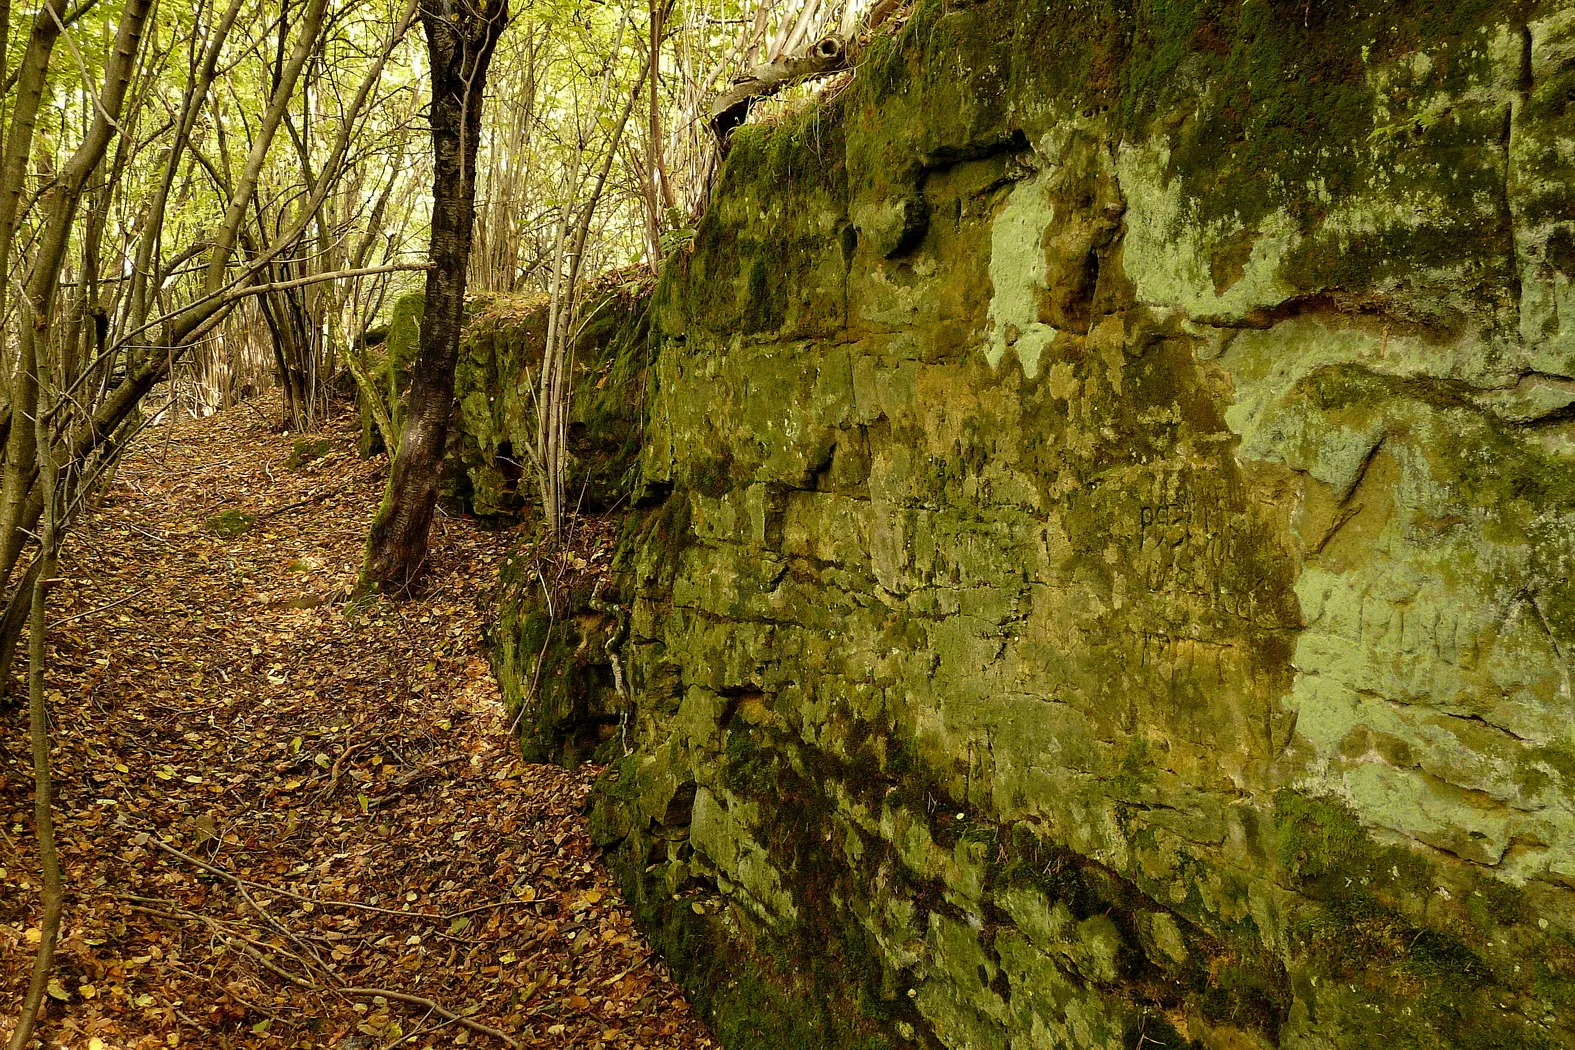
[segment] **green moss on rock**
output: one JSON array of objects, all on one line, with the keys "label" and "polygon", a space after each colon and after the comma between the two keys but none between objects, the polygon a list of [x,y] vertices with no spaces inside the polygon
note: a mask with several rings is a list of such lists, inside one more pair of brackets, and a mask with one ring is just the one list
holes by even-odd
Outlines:
[{"label": "green moss on rock", "polygon": [[[778,124],[741,128],[690,252],[673,258],[652,298],[638,464],[616,562],[628,695],[614,703],[602,655],[617,624],[587,598],[566,602],[577,623],[548,622],[516,567],[503,615],[515,696],[539,676],[557,696],[528,711],[531,754],[584,757],[569,727],[617,714],[619,740],[593,797],[593,824],[640,919],[726,1045],[1137,1048],[1550,1047],[1575,1043],[1569,662],[1575,631],[1567,354],[1560,335],[1564,118],[1548,103],[1568,72],[1568,13],[1519,0],[1340,8],[1270,0],[1060,4],[924,0],[901,26],[872,40],[845,91]],[[473,389],[495,395],[508,381],[480,365]]]}]

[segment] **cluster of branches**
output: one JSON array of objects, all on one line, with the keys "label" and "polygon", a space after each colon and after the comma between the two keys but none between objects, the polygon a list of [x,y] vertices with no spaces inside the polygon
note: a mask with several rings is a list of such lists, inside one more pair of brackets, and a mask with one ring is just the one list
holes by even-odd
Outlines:
[{"label": "cluster of branches", "polygon": [[[651,270],[694,226],[722,148],[721,137],[757,99],[846,62],[848,36],[892,6],[892,0],[646,0],[621,7],[537,0],[509,38],[506,0],[198,0],[194,9],[129,0],[112,10],[87,0],[42,0],[30,20],[12,19],[11,0],[0,0],[0,589],[0,687],[25,635],[44,907],[37,967],[10,1045],[28,1045],[50,970],[64,900],[50,814],[51,781],[44,690],[47,597],[64,536],[90,505],[130,440],[163,412],[220,407],[272,372],[288,426],[312,426],[341,372],[378,397],[364,334],[410,270],[426,270],[427,304],[416,371],[383,507],[374,522],[363,581],[406,591],[422,567],[452,401],[454,364],[467,285],[482,291],[542,290],[550,299],[547,350],[538,379],[538,428],[532,454],[548,529],[563,527],[569,352],[590,311],[582,292],[585,276],[641,259]],[[427,260],[408,262],[411,240],[428,233]],[[432,145],[413,141],[423,103]],[[427,47],[406,46],[407,33],[419,20]],[[480,119],[486,96],[501,100],[490,125]],[[502,40],[500,71],[488,88],[488,68]],[[433,195],[414,191],[430,170]]]},{"label": "cluster of branches", "polygon": [[[148,0],[126,0],[116,12],[43,0],[22,40],[2,37],[5,127],[0,179],[0,588],[7,598],[0,622],[0,683],[8,682],[18,639],[28,624],[28,688],[45,911],[37,968],[10,1045],[27,1046],[50,969],[63,899],[50,815],[51,778],[43,696],[46,598],[64,535],[85,510],[125,446],[150,419],[148,396],[191,359],[205,356],[209,371],[242,307],[272,325],[282,374],[311,360],[309,347],[292,358],[287,333],[319,328],[301,317],[344,310],[345,294],[324,287],[331,278],[382,276],[413,265],[372,258],[371,236],[345,237],[355,184],[366,179],[364,116],[375,104],[384,69],[415,16],[415,6],[373,12],[350,2],[333,11],[328,0],[279,5],[233,0],[185,11]],[[327,73],[333,46],[359,49],[356,75],[345,84]],[[267,192],[276,180],[285,137],[301,173],[289,192]],[[264,90],[248,94],[233,74],[244,67],[262,69]],[[292,392],[292,413],[310,403]]]}]

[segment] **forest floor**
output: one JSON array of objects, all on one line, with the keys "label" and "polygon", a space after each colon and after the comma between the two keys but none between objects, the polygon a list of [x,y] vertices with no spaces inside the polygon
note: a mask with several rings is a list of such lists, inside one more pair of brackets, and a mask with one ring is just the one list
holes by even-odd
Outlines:
[{"label": "forest floor", "polygon": [[[283,436],[245,405],[215,417],[151,430],[123,465],[102,509],[71,540],[51,602],[54,652],[48,685],[54,720],[59,832],[69,891],[62,948],[40,1032],[45,1046],[89,1050],[165,1047],[370,1049],[402,1046],[688,1048],[714,1045],[632,923],[584,830],[583,804],[593,773],[519,764],[482,641],[496,566],[512,536],[444,518],[425,596],[407,603],[347,604],[384,464],[358,460],[346,417],[299,447],[320,455],[295,464],[298,436]],[[11,1025],[39,934],[25,708],[0,706],[0,1031]]]}]

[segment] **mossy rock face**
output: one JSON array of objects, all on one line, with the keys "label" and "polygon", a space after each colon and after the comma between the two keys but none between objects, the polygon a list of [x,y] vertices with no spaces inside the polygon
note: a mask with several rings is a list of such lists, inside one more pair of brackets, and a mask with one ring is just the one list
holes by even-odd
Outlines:
[{"label": "mossy rock face", "polygon": [[[456,411],[449,453],[452,475],[448,491],[480,516],[527,517],[539,498],[529,449],[535,445],[537,400],[549,315],[546,299],[494,298],[468,318],[456,373]],[[594,289],[587,297],[584,322],[570,352],[567,491],[576,508],[594,515],[625,500],[633,484],[645,398],[644,378],[649,352],[645,289],[613,286]]]},{"label": "mossy rock face", "polygon": [[[550,310],[545,297],[492,295],[470,300],[455,375],[456,412],[451,422],[443,495],[464,510],[486,518],[513,520],[530,516],[539,496],[530,451],[536,441],[536,405]],[[645,399],[645,380],[650,351],[647,314],[648,282],[599,282],[585,293],[584,318],[570,352],[567,490],[577,510],[594,514],[626,501],[634,485]],[[396,304],[383,355],[376,357],[378,377],[395,395],[395,426],[402,425],[411,367],[418,347],[423,295],[403,296]],[[363,456],[382,448],[370,413],[363,404],[361,415]]]},{"label": "mossy rock face", "polygon": [[[563,634],[536,633],[522,592],[512,630],[546,654],[544,676],[619,722],[591,819],[641,920],[728,1047],[1121,1048],[1551,1048],[1575,1045],[1575,253],[1575,16],[1566,5],[1498,0],[1380,5],[923,0],[900,31],[871,42],[849,87],[816,111],[739,132],[692,248],[670,263],[652,300],[646,426],[614,585]],[[624,629],[619,702],[589,657]],[[537,735],[534,754],[585,755],[587,743],[558,727]]]},{"label": "mossy rock face", "polygon": [[519,740],[522,756],[532,762],[558,762],[572,767],[599,757],[604,761],[617,750],[629,710],[622,688],[622,647],[627,626],[616,590],[604,590],[606,577],[583,573],[583,559],[540,538],[524,541],[503,563],[497,595],[498,617],[489,631],[493,666]]},{"label": "mossy rock face", "polygon": [[[367,340],[372,349],[372,374],[396,431],[403,426],[405,402],[409,392],[412,366],[419,351],[421,321],[424,311],[424,292],[404,294],[395,301],[389,323],[376,341]],[[372,413],[366,402],[367,394],[358,388],[357,396],[360,419],[359,451],[363,458],[385,450],[381,434],[377,430]]]},{"label": "mossy rock face", "polygon": [[286,469],[292,472],[299,472],[309,464],[325,456],[330,451],[331,443],[328,439],[301,438],[295,441],[285,463]]}]

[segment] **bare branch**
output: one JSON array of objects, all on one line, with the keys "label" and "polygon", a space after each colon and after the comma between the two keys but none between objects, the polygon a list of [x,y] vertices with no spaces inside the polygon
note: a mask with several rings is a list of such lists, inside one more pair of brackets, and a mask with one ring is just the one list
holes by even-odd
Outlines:
[{"label": "bare branch", "polygon": [[756,67],[747,78],[716,98],[710,109],[710,125],[717,138],[723,139],[747,118],[750,106],[755,101],[775,94],[792,85],[810,77],[821,76],[848,68],[849,51],[845,41],[837,34],[824,37],[800,54]]}]

